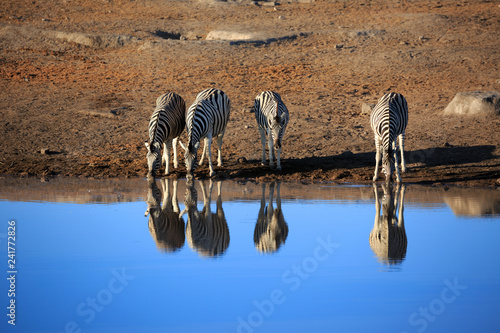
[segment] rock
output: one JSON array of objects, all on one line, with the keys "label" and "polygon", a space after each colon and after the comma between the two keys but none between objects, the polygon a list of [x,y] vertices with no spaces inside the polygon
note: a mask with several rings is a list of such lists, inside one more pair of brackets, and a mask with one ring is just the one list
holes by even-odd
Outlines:
[{"label": "rock", "polygon": [[500,93],[493,91],[491,92],[463,92],[457,93],[453,99],[443,111],[443,115],[464,115],[468,116],[477,115],[500,115]]},{"label": "rock", "polygon": [[345,157],[351,157],[355,154],[349,150],[345,150],[347,151],[343,151],[340,155],[340,156]]},{"label": "rock", "polygon": [[228,31],[220,30],[214,30],[209,32],[206,38],[206,40],[249,40],[255,38],[255,34],[247,32]]},{"label": "rock", "polygon": [[365,114],[370,115],[372,110],[375,105],[373,104],[362,103],[361,110],[361,114],[363,115]]},{"label": "rock", "polygon": [[247,159],[244,157],[239,157],[241,158],[237,158],[239,159],[237,160],[239,164],[243,164],[247,163]]}]

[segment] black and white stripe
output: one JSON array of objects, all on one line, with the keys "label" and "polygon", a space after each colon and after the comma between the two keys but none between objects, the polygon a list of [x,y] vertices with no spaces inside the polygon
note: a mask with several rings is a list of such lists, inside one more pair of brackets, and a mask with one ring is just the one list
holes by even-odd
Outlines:
[{"label": "black and white stripe", "polygon": [[407,250],[407,237],[404,222],[404,205],[405,185],[398,184],[394,190],[390,184],[383,183],[382,186],[384,193],[382,200],[382,213],[380,209],[381,204],[379,200],[377,185],[373,184],[375,199],[375,205],[376,211],[373,230],[370,233],[369,240],[370,246],[373,251],[381,262],[388,265],[400,264],[405,258]]},{"label": "black and white stripe", "polygon": [[230,102],[226,94],[222,90],[212,88],[204,90],[198,94],[195,101],[189,108],[186,115],[186,126],[188,137],[188,144],[185,155],[185,160],[187,172],[187,178],[191,179],[197,164],[197,151],[200,145],[200,140],[205,139],[205,146],[200,160],[200,164],[202,163],[205,155],[208,151],[208,157],[210,172],[210,177],[215,175],[213,168],[211,154],[211,144],[212,138],[217,138],[218,152],[218,167],[222,166],[222,162],[221,151],[222,141],[230,114]]},{"label": "black and white stripe", "polygon": [[274,207],[273,202],[275,183],[271,182],[269,190],[269,202],[266,208],[265,183],[262,183],[262,192],[260,209],[254,231],[254,243],[257,250],[262,253],[273,253],[278,251],[280,247],[284,244],[287,238],[289,229],[287,224],[284,218],[281,206],[280,187],[280,183],[276,184],[277,191],[276,204],[276,208]]},{"label": "black and white stripe", "polygon": [[[147,203],[148,207],[145,213],[145,216],[149,215],[149,220],[148,225],[150,233],[154,240],[159,250],[167,252],[175,252],[183,247],[185,240],[185,226],[184,221],[180,215],[180,211],[177,198],[177,192],[178,180],[164,179],[160,180],[163,190],[163,195],[153,178],[148,178],[148,190]],[[173,194],[169,191],[170,186],[170,182],[173,182]]]},{"label": "black and white stripe", "polygon": [[266,137],[267,136],[269,151],[269,163],[270,167],[274,167],[273,152],[275,149],[276,153],[276,169],[281,170],[280,158],[281,154],[282,141],[289,118],[289,113],[279,94],[272,91],[264,91],[257,96],[254,103],[254,111],[261,138],[262,148],[262,165],[266,165],[266,157],[265,153]]},{"label": "black and white stripe", "polygon": [[401,178],[399,170],[397,152],[397,144],[396,139],[399,138],[399,147],[401,155],[401,164],[402,172],[406,171],[404,156],[404,141],[405,131],[408,121],[408,109],[406,99],[400,93],[389,93],[381,97],[377,104],[373,109],[370,118],[370,123],[375,135],[376,155],[376,166],[373,181],[377,181],[381,155],[381,148],[383,153],[382,162],[383,169],[386,175],[386,182],[391,179],[393,168],[396,169],[397,182],[401,182]]},{"label": "black and white stripe", "polygon": [[212,213],[211,208],[211,196],[213,184],[211,179],[210,181],[208,195],[203,181],[200,182],[203,196],[203,208],[201,212],[197,209],[197,192],[193,183],[187,186],[186,190],[185,205],[185,209],[181,214],[187,212],[188,218],[186,229],[186,236],[189,246],[201,256],[206,257],[217,257],[223,255],[229,246],[230,240],[229,228],[227,223],[222,205],[221,192],[221,182],[217,182],[218,192],[216,208],[216,213]]},{"label": "black and white stripe", "polygon": [[168,174],[170,170],[169,165],[170,149],[173,148],[174,160],[174,167],[178,168],[177,151],[177,141],[185,127],[186,122],[185,118],[186,112],[186,106],[184,100],[178,94],[172,93],[167,93],[158,97],[156,101],[156,107],[150,119],[148,130],[150,142],[146,141],[145,144],[148,150],[147,156],[148,168],[148,176],[155,176],[160,166],[160,156],[161,146],[163,143],[163,154],[162,163],[165,164],[165,174]]}]

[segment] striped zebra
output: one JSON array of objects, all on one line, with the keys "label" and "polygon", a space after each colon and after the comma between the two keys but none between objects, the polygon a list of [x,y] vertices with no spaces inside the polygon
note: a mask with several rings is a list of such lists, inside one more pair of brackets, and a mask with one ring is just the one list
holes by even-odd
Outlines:
[{"label": "striped zebra", "polygon": [[280,156],[281,154],[282,141],[289,118],[289,113],[279,94],[272,91],[264,91],[257,96],[254,103],[254,111],[261,138],[262,148],[262,157],[261,164],[266,166],[266,146],[266,135],[269,148],[269,164],[272,169],[274,166],[273,151],[276,150],[276,166],[277,170],[281,170]]},{"label": "striped zebra", "polygon": [[405,259],[407,248],[407,237],[404,224],[404,203],[405,185],[398,184],[394,191],[390,184],[384,183],[382,186],[384,193],[382,200],[382,215],[380,211],[380,203],[376,184],[373,184],[375,199],[375,205],[376,211],[374,225],[369,237],[369,241],[371,249],[382,263],[389,265],[399,264]]},{"label": "striped zebra", "polygon": [[185,208],[181,215],[187,212],[188,218],[186,229],[186,236],[189,246],[201,256],[214,258],[223,255],[229,246],[230,239],[229,228],[227,223],[222,205],[221,192],[221,181],[217,182],[218,194],[216,208],[216,213],[212,213],[211,208],[211,196],[213,184],[211,179],[209,182],[208,196],[206,190],[204,181],[200,181],[203,198],[203,208],[201,212],[197,208],[197,192],[193,182],[189,183],[186,189],[185,204]]},{"label": "striped zebra", "polygon": [[177,143],[178,139],[185,127],[185,122],[186,106],[184,100],[178,95],[174,93],[167,93],[158,97],[156,101],[156,107],[150,119],[148,130],[150,142],[146,141],[145,145],[147,148],[148,176],[155,176],[160,166],[160,156],[161,146],[163,143],[163,152],[162,163],[165,164],[165,175],[169,174],[170,168],[169,164],[170,150],[173,148],[174,161],[173,159],[174,168],[178,168],[177,149]]},{"label": "striped zebra", "polygon": [[284,218],[281,206],[280,187],[279,181],[276,186],[277,191],[276,204],[276,209],[273,205],[273,200],[275,184],[276,183],[272,182],[269,189],[269,203],[266,208],[265,183],[262,184],[262,192],[260,208],[254,231],[254,243],[257,250],[262,253],[273,253],[278,251],[280,247],[284,244],[287,238],[289,229],[287,224]]},{"label": "striped zebra", "polygon": [[383,169],[386,176],[386,181],[390,181],[394,166],[396,170],[397,182],[401,182],[401,178],[399,170],[397,152],[397,144],[396,140],[399,136],[399,147],[401,155],[401,166],[402,172],[406,171],[404,156],[404,141],[405,131],[408,121],[408,109],[406,99],[400,93],[388,93],[381,97],[377,104],[373,109],[370,118],[370,123],[375,135],[376,155],[376,166],[373,181],[377,181],[381,155],[381,148],[383,153],[382,162]]},{"label": "striped zebra", "polygon": [[211,147],[212,138],[217,138],[218,152],[218,167],[222,166],[222,162],[221,151],[222,141],[230,114],[230,101],[225,93],[218,89],[211,88],[201,91],[197,96],[195,101],[189,108],[186,115],[186,126],[188,137],[188,143],[187,148],[181,144],[185,152],[185,161],[187,172],[187,179],[192,180],[194,171],[198,164],[197,159],[197,151],[200,146],[200,141],[204,138],[205,144],[200,160],[201,165],[208,150],[208,158],[210,173],[211,177],[215,175],[212,164]]},{"label": "striped zebra", "polygon": [[160,179],[163,190],[163,199],[162,192],[157,186],[154,178],[148,178],[148,190],[147,203],[148,207],[145,213],[145,216],[149,215],[148,227],[151,235],[155,242],[158,249],[164,252],[175,252],[183,247],[185,240],[185,226],[184,221],[180,215],[180,211],[177,198],[177,191],[178,181],[173,179],[173,194],[169,191],[171,179]]}]

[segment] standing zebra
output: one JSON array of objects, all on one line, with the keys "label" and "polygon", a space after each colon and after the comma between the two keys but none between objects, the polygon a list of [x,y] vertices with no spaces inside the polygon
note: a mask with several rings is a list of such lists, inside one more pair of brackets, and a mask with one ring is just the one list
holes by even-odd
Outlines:
[{"label": "standing zebra", "polygon": [[163,190],[163,197],[161,192],[156,183],[154,178],[148,178],[148,190],[147,203],[148,207],[145,213],[145,216],[149,215],[148,229],[156,244],[158,249],[165,252],[175,252],[183,247],[185,240],[185,226],[184,221],[180,215],[180,211],[177,196],[177,191],[178,181],[173,179],[173,194],[169,191],[171,179],[164,179],[160,180]]},{"label": "standing zebra", "polygon": [[262,148],[262,157],[261,164],[266,165],[265,147],[267,138],[269,149],[269,164],[272,169],[274,167],[273,150],[276,150],[276,165],[277,170],[281,170],[281,165],[280,160],[282,141],[289,118],[289,113],[279,94],[272,91],[264,91],[257,96],[254,103],[254,111],[261,138]]},{"label": "standing zebra", "polygon": [[382,187],[384,195],[382,199],[382,214],[380,211],[380,204],[377,185],[373,184],[375,199],[376,214],[375,215],[374,226],[369,236],[369,241],[371,249],[382,263],[389,265],[399,264],[405,259],[407,248],[407,237],[404,224],[404,205],[405,185],[398,184],[394,190],[390,184],[383,183]]},{"label": "standing zebra", "polygon": [[174,168],[178,168],[177,151],[177,144],[178,138],[184,129],[186,121],[185,120],[186,108],[184,100],[178,95],[174,93],[167,93],[158,97],[156,101],[156,107],[150,119],[149,126],[149,136],[150,142],[146,141],[145,145],[147,148],[148,176],[155,176],[160,166],[160,156],[161,144],[163,144],[163,154],[162,163],[165,164],[165,174],[168,174],[170,169],[169,166],[170,149],[173,148],[174,160],[173,159]]},{"label": "standing zebra", "polygon": [[185,209],[181,212],[180,216],[187,212],[188,218],[186,228],[186,238],[190,247],[197,252],[200,256],[214,258],[222,256],[228,248],[230,241],[230,237],[229,228],[227,223],[222,205],[221,192],[221,181],[217,182],[218,193],[216,207],[216,213],[212,213],[211,208],[211,196],[213,184],[210,179],[208,189],[208,196],[204,181],[200,181],[203,198],[203,208],[201,212],[197,208],[197,193],[194,182],[187,185],[185,199]]},{"label": "standing zebra", "polygon": [[188,143],[187,148],[181,144],[185,151],[185,161],[187,172],[187,179],[192,180],[194,171],[197,166],[197,151],[200,146],[201,139],[205,138],[205,146],[200,160],[200,164],[202,163],[205,155],[208,151],[208,159],[211,178],[215,174],[212,163],[211,150],[211,142],[213,137],[217,137],[218,153],[218,167],[222,166],[222,162],[221,151],[222,141],[230,114],[230,102],[227,96],[223,91],[214,88],[201,91],[197,96],[195,101],[189,108],[186,115],[186,126],[188,137]]},{"label": "standing zebra", "polygon": [[269,190],[269,203],[266,208],[265,183],[262,183],[262,192],[260,209],[254,231],[254,244],[258,251],[262,253],[275,253],[284,244],[287,238],[289,229],[287,224],[284,218],[281,206],[280,185],[279,181],[276,185],[277,193],[276,202],[277,206],[275,209],[273,205],[273,199],[275,186],[275,182],[271,182]]},{"label": "standing zebra", "polygon": [[376,155],[376,166],[373,181],[377,181],[380,162],[381,152],[381,144],[383,154],[382,161],[383,169],[386,176],[386,181],[390,181],[392,174],[394,165],[396,170],[397,182],[401,182],[401,178],[398,165],[397,148],[396,140],[399,136],[399,147],[401,154],[401,164],[402,172],[406,171],[404,156],[404,141],[405,131],[408,121],[408,109],[406,99],[400,93],[389,93],[381,97],[377,104],[373,109],[370,118],[370,123],[375,135]]}]

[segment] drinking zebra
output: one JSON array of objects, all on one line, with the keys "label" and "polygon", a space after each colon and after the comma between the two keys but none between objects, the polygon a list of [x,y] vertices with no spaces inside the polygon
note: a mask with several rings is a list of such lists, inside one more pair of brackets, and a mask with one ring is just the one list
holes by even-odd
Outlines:
[{"label": "drinking zebra", "polygon": [[261,138],[262,148],[262,157],[261,164],[266,166],[266,157],[265,153],[266,137],[267,136],[269,151],[269,164],[272,169],[274,167],[273,150],[276,150],[276,169],[281,170],[280,156],[281,154],[282,141],[289,118],[289,113],[279,94],[272,91],[264,91],[257,96],[254,103],[254,111]]},{"label": "drinking zebra", "polygon": [[394,191],[390,184],[384,183],[382,186],[384,194],[382,201],[382,215],[380,211],[380,204],[377,186],[373,184],[375,199],[375,205],[376,211],[374,225],[369,237],[370,246],[373,251],[381,262],[387,265],[399,264],[405,259],[407,248],[407,237],[404,224],[404,203],[405,185],[398,184]]},{"label": "drinking zebra", "polygon": [[266,208],[265,183],[262,184],[262,192],[260,208],[254,231],[254,243],[257,250],[262,253],[275,253],[284,244],[287,238],[289,229],[287,224],[284,218],[281,206],[280,187],[279,181],[276,186],[277,190],[277,194],[276,201],[277,207],[274,209],[273,202],[275,183],[271,182],[269,190],[269,203]]},{"label": "drinking zebra", "polygon": [[164,179],[160,180],[163,190],[163,199],[162,194],[155,181],[152,177],[148,179],[148,190],[147,203],[148,207],[145,213],[145,216],[149,215],[148,227],[151,235],[156,243],[158,249],[164,252],[175,252],[183,247],[185,240],[184,221],[180,215],[180,211],[177,198],[177,191],[178,181],[173,179],[173,194],[169,191],[171,179]]},{"label": "drinking zebra", "polygon": [[177,144],[178,138],[184,129],[186,121],[185,119],[186,109],[184,100],[178,95],[174,93],[167,93],[158,97],[156,101],[156,107],[150,119],[148,130],[150,142],[146,141],[145,145],[147,148],[148,176],[155,176],[160,166],[160,156],[161,144],[163,144],[163,154],[162,163],[165,164],[165,175],[169,174],[170,168],[169,164],[170,150],[173,148],[174,161],[173,159],[174,168],[178,168],[177,149]]},{"label": "drinking zebra", "polygon": [[185,204],[185,208],[181,214],[187,213],[188,217],[186,228],[186,236],[189,246],[201,256],[214,258],[223,255],[229,246],[230,239],[229,228],[227,223],[222,205],[221,192],[221,181],[217,182],[218,193],[216,207],[216,213],[212,213],[211,208],[211,195],[213,186],[212,180],[209,181],[208,196],[206,190],[204,181],[200,181],[203,198],[203,208],[201,212],[197,208],[197,192],[193,181],[186,186]]},{"label": "drinking zebra", "polygon": [[404,141],[405,131],[408,121],[408,109],[406,99],[400,93],[388,93],[381,97],[377,104],[373,109],[370,118],[370,123],[375,135],[376,155],[376,166],[373,181],[377,181],[381,154],[381,145],[383,154],[382,161],[383,170],[386,176],[386,181],[390,181],[394,166],[396,170],[397,182],[401,182],[401,178],[399,170],[397,152],[397,145],[396,140],[399,136],[399,147],[401,154],[401,166],[402,172],[406,171],[404,156]]},{"label": "drinking zebra", "polygon": [[197,159],[197,151],[200,146],[201,139],[205,138],[205,146],[200,160],[200,164],[202,163],[205,155],[208,151],[208,159],[211,178],[215,174],[212,163],[211,150],[211,144],[212,138],[217,137],[218,155],[218,167],[222,166],[222,162],[221,151],[222,141],[230,114],[230,102],[226,94],[222,90],[212,88],[204,90],[198,94],[195,101],[189,108],[186,115],[186,126],[188,137],[188,143],[187,148],[181,144],[185,152],[185,160],[188,181],[192,179],[194,171],[198,164]]}]

